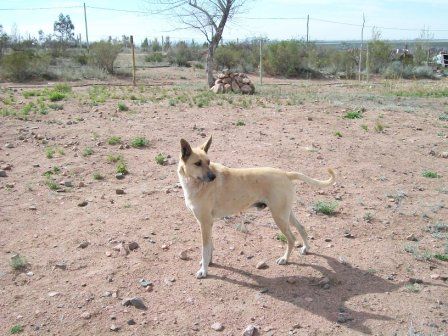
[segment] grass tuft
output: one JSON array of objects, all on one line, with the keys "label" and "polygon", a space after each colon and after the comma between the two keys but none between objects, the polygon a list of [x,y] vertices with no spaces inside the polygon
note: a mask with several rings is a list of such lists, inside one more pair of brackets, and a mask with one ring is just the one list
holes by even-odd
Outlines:
[{"label": "grass tuft", "polygon": [[131,145],[132,147],[137,148],[141,148],[145,147],[149,145],[149,141],[146,138],[142,137],[137,137],[133,139],[132,138]]},{"label": "grass tuft", "polygon": [[333,201],[318,201],[314,206],[313,208],[316,213],[321,213],[330,216],[334,215],[338,206],[338,203]]}]

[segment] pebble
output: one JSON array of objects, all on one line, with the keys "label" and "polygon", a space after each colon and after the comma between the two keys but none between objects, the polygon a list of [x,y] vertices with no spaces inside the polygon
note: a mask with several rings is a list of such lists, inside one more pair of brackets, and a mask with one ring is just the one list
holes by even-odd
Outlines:
[{"label": "pebble", "polygon": [[83,207],[87,206],[88,202],[85,200],[81,202],[79,204],[78,202],[78,207]]},{"label": "pebble", "polygon": [[61,269],[62,270],[66,270],[67,267],[65,262],[61,261],[63,262],[59,262],[55,264],[55,268]]},{"label": "pebble", "polygon": [[12,168],[13,167],[9,164],[6,164],[2,166],[1,169],[6,171],[10,171]]},{"label": "pebble", "polygon": [[255,326],[251,324],[244,329],[243,336],[255,336],[257,334],[258,328]]},{"label": "pebble", "polygon": [[107,257],[111,257],[112,255],[113,254],[109,251],[106,251],[105,253]]},{"label": "pebble", "polygon": [[54,297],[62,295],[61,294],[60,292],[52,291],[48,293],[49,298],[50,297]]},{"label": "pebble", "polygon": [[431,273],[430,278],[435,280],[440,279],[440,274],[432,274]]},{"label": "pebble", "polygon": [[127,322],[128,325],[134,325],[137,323],[133,320],[135,319],[129,319]]},{"label": "pebble", "polygon": [[330,242],[333,240],[330,238],[325,238],[324,241],[326,242]]},{"label": "pebble", "polygon": [[216,322],[212,324],[211,327],[212,329],[216,331],[220,331],[224,330],[224,326],[220,323],[218,322]]},{"label": "pebble", "polygon": [[121,195],[125,194],[125,191],[122,189],[116,189],[116,193],[117,195]]},{"label": "pebble", "polygon": [[266,262],[267,261],[261,261],[257,263],[256,268],[257,269],[264,269],[268,268],[268,266]]},{"label": "pebble", "polygon": [[144,303],[142,299],[138,297],[134,297],[130,298],[127,298],[123,299],[122,304],[124,306],[133,306],[138,309],[146,310],[147,308]]},{"label": "pebble", "polygon": [[117,180],[118,179],[121,180],[125,178],[125,174],[121,173],[117,173],[115,176]]},{"label": "pebble", "polygon": [[152,282],[145,279],[140,279],[139,282],[140,285],[145,288],[151,286],[153,286],[153,283]]},{"label": "pebble", "polygon": [[354,237],[350,232],[346,232],[345,234],[344,232],[344,237],[347,238],[354,238]]},{"label": "pebble", "polygon": [[85,183],[81,181],[80,183],[79,181],[78,187],[80,188],[85,187]]},{"label": "pebble", "polygon": [[81,315],[82,318],[87,320],[91,318],[91,314],[88,312],[83,312]]},{"label": "pebble", "polygon": [[62,181],[61,184],[67,187],[73,187],[73,185],[72,181],[68,180],[64,181]]},{"label": "pebble", "polygon": [[309,297],[306,297],[305,300],[306,301],[310,303],[314,301],[313,298]]},{"label": "pebble", "polygon": [[114,247],[113,246],[113,250],[118,251],[121,253],[119,254],[125,256],[129,254],[129,251],[126,245],[122,243],[119,244]]},{"label": "pebble", "polygon": [[6,142],[5,147],[10,149],[14,148],[14,145],[11,143],[7,143]]},{"label": "pebble", "polygon": [[87,241],[82,241],[78,246],[78,248],[84,249],[85,248],[88,246],[89,246],[90,243]]},{"label": "pebble", "polygon": [[6,171],[4,170],[0,170],[0,177],[7,177]]},{"label": "pebble", "polygon": [[34,166],[32,167],[37,168],[41,166],[37,163],[36,163],[32,165]]},{"label": "pebble", "polygon": [[137,242],[133,241],[129,243],[128,246],[129,250],[132,251],[137,249],[138,247],[139,249],[139,244]]},{"label": "pebble", "polygon": [[110,326],[110,330],[113,331],[118,331],[120,329],[117,325],[113,324]]},{"label": "pebble", "polygon": [[411,234],[405,238],[409,241],[418,241],[417,236],[416,238],[414,234]]},{"label": "pebble", "polygon": [[187,254],[187,251],[183,251],[179,253],[179,259],[184,260],[188,260],[189,258]]},{"label": "pebble", "polygon": [[35,205],[31,205],[30,207],[29,205],[29,210],[37,210],[37,207]]}]

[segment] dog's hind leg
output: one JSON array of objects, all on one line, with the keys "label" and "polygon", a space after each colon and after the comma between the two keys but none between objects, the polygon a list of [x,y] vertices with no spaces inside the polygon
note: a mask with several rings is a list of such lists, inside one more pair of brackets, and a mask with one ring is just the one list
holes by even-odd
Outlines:
[{"label": "dog's hind leg", "polygon": [[273,217],[277,225],[282,233],[286,236],[287,242],[287,247],[284,255],[278,259],[276,260],[277,264],[282,265],[287,264],[290,255],[293,249],[295,240],[296,239],[290,229],[290,224],[287,215],[280,214],[274,214],[273,212]]},{"label": "dog's hind leg", "polygon": [[301,254],[304,255],[309,251],[310,247],[308,243],[308,237],[305,229],[300,223],[291,211],[289,221],[290,219],[290,223],[294,225],[297,229],[299,231],[300,235],[303,240],[303,246],[301,249]]}]

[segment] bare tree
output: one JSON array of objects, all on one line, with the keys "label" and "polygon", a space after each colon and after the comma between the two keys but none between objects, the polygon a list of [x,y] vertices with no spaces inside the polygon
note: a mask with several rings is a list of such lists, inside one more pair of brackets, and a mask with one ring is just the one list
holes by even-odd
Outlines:
[{"label": "bare tree", "polygon": [[233,18],[238,11],[242,8],[246,0],[151,0],[145,1],[152,6],[152,12],[166,14],[177,17],[182,24],[187,28],[198,30],[204,35],[208,43],[208,50],[206,60],[206,64],[207,82],[210,87],[214,86],[215,78],[213,77],[214,59],[214,53],[221,39],[226,23]]}]

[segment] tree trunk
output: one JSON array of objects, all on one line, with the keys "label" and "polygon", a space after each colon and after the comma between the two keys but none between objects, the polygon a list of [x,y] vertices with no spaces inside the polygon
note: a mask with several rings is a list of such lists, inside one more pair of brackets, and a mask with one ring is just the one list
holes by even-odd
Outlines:
[{"label": "tree trunk", "polygon": [[214,41],[212,41],[209,45],[206,60],[206,66],[207,82],[210,88],[214,86],[215,82],[215,79],[213,75],[214,61],[214,53],[216,46]]}]

